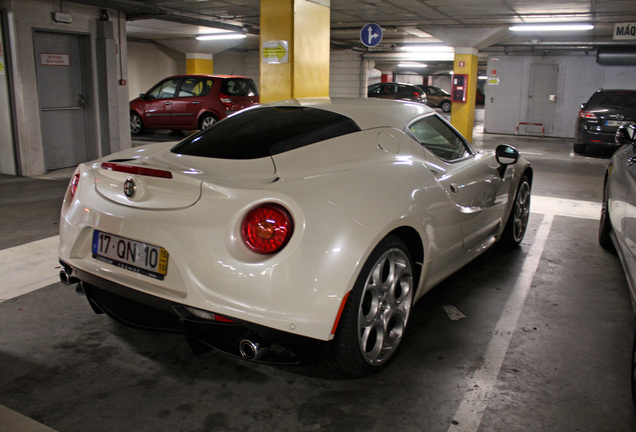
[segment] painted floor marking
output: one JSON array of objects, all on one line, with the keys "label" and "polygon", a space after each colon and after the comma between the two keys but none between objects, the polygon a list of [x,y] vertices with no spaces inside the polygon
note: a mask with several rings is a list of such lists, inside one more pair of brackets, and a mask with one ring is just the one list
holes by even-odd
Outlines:
[{"label": "painted floor marking", "polygon": [[55,283],[59,281],[59,269],[58,254],[59,236],[55,236],[6,249],[0,250],[0,274],[2,274],[3,282],[0,287],[0,303],[7,300]]},{"label": "painted floor marking", "polygon": [[1,405],[0,406],[0,431],[25,432],[55,432],[55,430],[50,428],[47,426],[29,418],[10,409]]},{"label": "painted floor marking", "polygon": [[488,398],[497,381],[498,376],[510,343],[514,333],[533,279],[537,270],[554,218],[554,214],[545,214],[542,220],[531,247],[525,260],[517,281],[498,321],[480,366],[474,373],[464,397],[454,416],[448,432],[476,432],[480,425],[483,414],[488,404]]},{"label": "painted floor marking", "polygon": [[531,213],[549,214],[557,216],[563,216],[599,220],[601,211],[601,204],[595,202],[566,199],[538,196],[531,196]]}]

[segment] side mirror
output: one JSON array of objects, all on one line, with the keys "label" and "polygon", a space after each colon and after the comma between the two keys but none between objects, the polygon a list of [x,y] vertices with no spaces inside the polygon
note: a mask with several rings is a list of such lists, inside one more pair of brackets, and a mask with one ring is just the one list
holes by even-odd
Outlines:
[{"label": "side mirror", "polygon": [[636,145],[636,123],[632,123],[632,124],[620,126],[617,131],[615,137],[615,141],[618,145],[622,145],[629,144]]},{"label": "side mirror", "polygon": [[504,166],[513,164],[517,162],[519,158],[520,154],[515,148],[511,146],[506,144],[502,144],[497,147],[495,152],[497,161],[500,165]]},{"label": "side mirror", "polygon": [[147,97],[145,93],[141,93],[139,97],[143,100],[145,100]]},{"label": "side mirror", "polygon": [[585,108],[587,104],[585,103],[581,103],[580,106],[581,109],[585,109]]}]

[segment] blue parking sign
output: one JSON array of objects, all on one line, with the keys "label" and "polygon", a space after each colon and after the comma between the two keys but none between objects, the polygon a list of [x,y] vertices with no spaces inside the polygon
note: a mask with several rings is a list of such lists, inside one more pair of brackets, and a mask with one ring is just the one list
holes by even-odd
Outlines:
[{"label": "blue parking sign", "polygon": [[381,42],[383,36],[381,27],[377,24],[371,23],[364,26],[361,31],[360,36],[361,41],[365,46],[369,47],[373,47],[377,45]]}]

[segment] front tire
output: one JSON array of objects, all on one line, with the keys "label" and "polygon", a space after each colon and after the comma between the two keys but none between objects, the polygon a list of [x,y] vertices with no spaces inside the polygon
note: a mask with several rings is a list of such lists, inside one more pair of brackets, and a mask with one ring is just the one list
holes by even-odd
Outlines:
[{"label": "front tire", "polygon": [[610,235],[612,230],[610,217],[608,203],[608,190],[609,182],[607,178],[604,185],[604,189],[599,229],[599,233],[598,237],[599,243],[603,248],[610,252],[616,252]]},{"label": "front tire", "polygon": [[514,247],[519,245],[523,239],[527,228],[530,211],[531,192],[531,188],[529,180],[527,176],[523,175],[518,187],[512,209],[510,214],[500,241],[505,246],[510,247]]},{"label": "front tire", "polygon": [[373,251],[363,267],[345,305],[333,343],[330,355],[330,362],[336,368],[346,373],[361,376],[377,373],[385,368],[394,355],[403,338],[410,313],[414,295],[413,266],[407,247],[401,239],[389,235]]},{"label": "front tire", "polygon": [[447,113],[451,111],[451,106],[452,106],[450,101],[443,101],[440,107],[441,108],[443,112]]}]

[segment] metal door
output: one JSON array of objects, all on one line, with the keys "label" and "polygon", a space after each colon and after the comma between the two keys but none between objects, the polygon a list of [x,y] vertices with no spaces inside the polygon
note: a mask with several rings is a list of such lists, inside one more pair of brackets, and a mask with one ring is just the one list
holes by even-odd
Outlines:
[{"label": "metal door", "polygon": [[40,108],[41,130],[46,171],[74,166],[87,160],[87,143],[85,121],[85,91],[84,86],[81,36],[72,34],[41,32],[35,32],[34,39],[37,80]]},{"label": "metal door", "polygon": [[542,124],[546,134],[551,134],[553,130],[555,109],[558,72],[558,65],[554,64],[531,64],[530,69],[530,82],[528,96],[527,115],[529,124],[527,129],[529,132],[534,130],[540,132],[539,126],[534,126],[531,124]]}]

